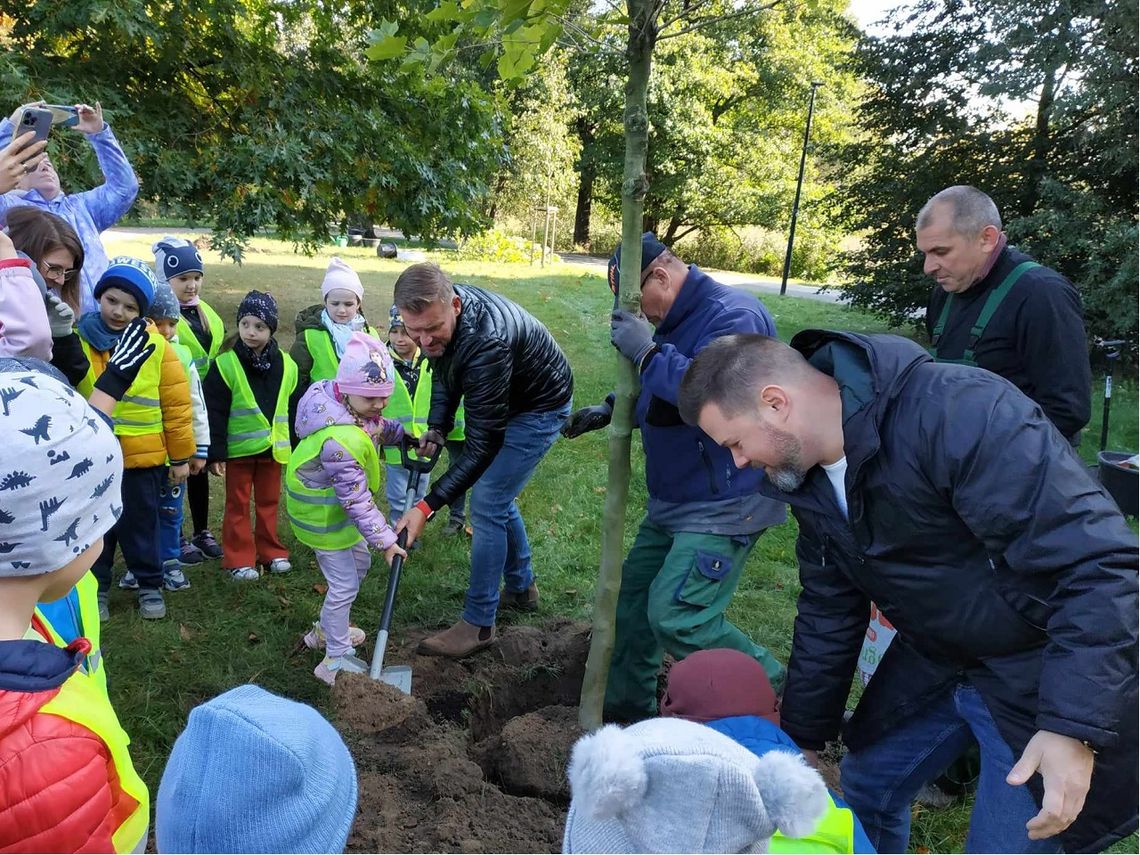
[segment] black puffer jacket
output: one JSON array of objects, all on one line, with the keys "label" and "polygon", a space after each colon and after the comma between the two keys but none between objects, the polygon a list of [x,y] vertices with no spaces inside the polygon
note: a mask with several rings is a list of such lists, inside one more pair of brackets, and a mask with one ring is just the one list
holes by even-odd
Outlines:
[{"label": "black puffer jacket", "polygon": [[464,398],[466,445],[464,454],[433,486],[425,499],[434,512],[471,488],[502,448],[508,419],[524,412],[550,412],[570,403],[573,390],[573,376],[568,361],[549,331],[523,308],[497,294],[472,286],[458,284],[455,288],[462,305],[454,336],[442,356],[430,360],[433,372],[432,400],[428,424],[445,435],[450,431],[460,399]]},{"label": "black puffer jacket", "polygon": [[899,631],[844,734],[850,748],[868,746],[956,679],[967,679],[979,689],[1002,734],[1018,757],[1032,734],[1041,728],[1087,741],[1100,750],[1085,810],[1063,838],[1067,851],[1099,850],[1135,828],[1137,812],[1137,542],[1113,503],[1037,406],[1002,378],[978,368],[936,363],[913,342],[896,337],[805,331],[791,343],[839,384],[843,400],[848,520],[844,520],[825,472],[815,467],[799,490],[785,494],[766,484],[761,488],[789,501],[801,529],[797,549],[802,587],[780,724],[803,747],[817,748],[837,734],[873,599]]}]

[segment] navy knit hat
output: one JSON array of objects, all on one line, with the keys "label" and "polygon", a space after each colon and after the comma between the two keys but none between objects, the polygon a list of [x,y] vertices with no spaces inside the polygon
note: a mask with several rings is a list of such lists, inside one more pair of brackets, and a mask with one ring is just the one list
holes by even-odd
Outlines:
[{"label": "navy knit hat", "polygon": [[151,304],[145,316],[155,321],[164,320],[178,320],[181,316],[179,303],[168,282],[162,281],[157,286]]},{"label": "navy knit hat", "polygon": [[137,301],[140,315],[145,315],[153,298],[157,282],[149,265],[139,259],[127,256],[118,256],[111,259],[108,266],[95,286],[93,293],[94,300],[98,300],[104,292],[111,288],[116,288],[131,294]]},{"label": "navy knit hat", "polygon": [[[641,272],[644,273],[648,268],[667,248],[664,244],[660,242],[652,232],[645,232],[642,236]],[[620,241],[609,261],[607,271],[607,278],[610,289],[613,294],[618,295],[620,270],[621,246]]]},{"label": "navy knit hat", "polygon": [[337,730],[312,707],[271,694],[258,686],[243,684],[191,710],[185,730],[178,736],[161,779],[156,798],[156,839],[158,852],[201,853],[336,853],[343,852],[355,815],[358,796],[357,776],[352,757]]},{"label": "navy knit hat", "polygon": [[392,305],[389,314],[390,318],[389,325],[389,332],[397,328],[404,328],[405,325],[401,315],[399,309],[396,305]]},{"label": "navy knit hat", "polygon": [[239,306],[237,313],[237,319],[239,323],[242,318],[248,315],[252,315],[263,321],[270,329],[272,333],[276,332],[278,325],[278,307],[275,299],[270,293],[251,290],[243,299]]},{"label": "navy knit hat", "polygon": [[155,257],[155,267],[158,280],[165,282],[171,278],[190,272],[203,272],[203,263],[200,253],[194,245],[184,239],[167,236],[151,246]]}]

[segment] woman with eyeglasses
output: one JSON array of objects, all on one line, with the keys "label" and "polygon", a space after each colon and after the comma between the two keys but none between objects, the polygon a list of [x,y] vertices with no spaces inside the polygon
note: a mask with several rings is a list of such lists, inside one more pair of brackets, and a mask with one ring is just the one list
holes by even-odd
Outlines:
[{"label": "woman with eyeglasses", "polygon": [[84,260],[83,245],[73,227],[59,216],[30,206],[19,206],[7,211],[7,230],[15,249],[26,254],[47,285],[47,312],[52,338],[52,363],[74,385],[81,381],[88,371],[89,364],[74,326],[80,303],[80,273]]}]

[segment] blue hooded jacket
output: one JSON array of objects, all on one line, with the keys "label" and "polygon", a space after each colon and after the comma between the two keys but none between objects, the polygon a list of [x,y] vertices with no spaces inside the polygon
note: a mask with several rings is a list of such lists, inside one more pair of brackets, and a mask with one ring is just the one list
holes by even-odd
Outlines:
[{"label": "blue hooded jacket", "polygon": [[[738,470],[729,451],[719,446],[700,429],[683,423],[677,405],[680,383],[693,357],[715,339],[728,334],[751,333],[776,336],[775,322],[757,297],[718,283],[693,264],[675,302],[653,336],[659,350],[648,359],[641,376],[641,389],[635,413],[646,456],[646,480],[650,498],[672,503],[707,503],[747,497],[752,500],[765,476],[759,469]],[[784,505],[776,501],[764,502],[764,513],[754,531],[784,521]]]}]

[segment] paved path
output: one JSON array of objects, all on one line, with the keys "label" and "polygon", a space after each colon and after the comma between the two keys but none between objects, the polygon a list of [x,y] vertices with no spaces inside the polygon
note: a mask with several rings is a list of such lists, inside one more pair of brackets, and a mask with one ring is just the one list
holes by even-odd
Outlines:
[{"label": "paved path", "polygon": [[[780,280],[753,274],[709,270],[710,275],[724,284],[761,294],[779,294]],[[125,227],[110,228],[106,233],[112,237],[147,237],[172,233],[180,235],[193,234],[210,234],[208,228]],[[819,291],[819,286],[788,283],[786,295],[832,303],[845,303],[845,297],[840,290]],[[586,267],[604,272],[608,258],[579,253],[558,253],[564,263]],[[412,250],[400,254],[401,260],[416,261],[423,259],[422,253]],[[402,233],[397,230],[382,229],[383,237],[402,237]]]}]

